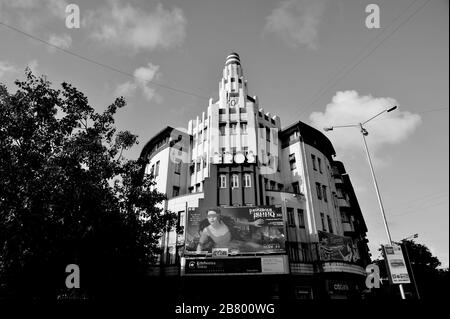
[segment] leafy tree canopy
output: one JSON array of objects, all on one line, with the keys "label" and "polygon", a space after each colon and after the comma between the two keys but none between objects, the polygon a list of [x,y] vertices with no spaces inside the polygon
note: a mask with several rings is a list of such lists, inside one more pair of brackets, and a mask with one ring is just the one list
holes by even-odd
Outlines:
[{"label": "leafy tree canopy", "polygon": [[54,89],[45,77],[37,77],[27,68],[25,81],[16,81],[17,91],[10,94],[4,85],[0,84],[0,297],[54,298],[60,292],[65,290],[66,264],[79,264],[81,276],[80,290],[89,296],[97,297],[104,293],[117,294],[118,288],[138,282],[158,251],[158,242],[163,230],[174,226],[175,214],[163,211],[161,203],[166,197],[152,188],[153,182],[149,176],[144,176],[142,169],[145,164],[142,160],[126,160],[121,153],[137,143],[137,137],[129,132],[118,132],[114,126],[114,115],[126,104],[123,98],[118,98],[102,113],[98,113],[89,104],[86,96],[68,83],[62,83],[61,89]]}]

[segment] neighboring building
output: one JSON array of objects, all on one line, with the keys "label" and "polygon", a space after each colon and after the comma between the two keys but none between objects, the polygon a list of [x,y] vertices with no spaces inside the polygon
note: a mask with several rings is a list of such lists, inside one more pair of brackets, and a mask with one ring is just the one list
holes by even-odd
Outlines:
[{"label": "neighboring building", "polygon": [[[248,95],[247,82],[244,77],[239,55],[233,52],[227,57],[219,87],[219,100],[210,99],[206,112],[189,122],[187,131],[167,127],[151,139],[144,148],[140,156],[149,160],[144,172],[154,175],[157,189],[167,195],[168,199],[164,204],[165,208],[179,214],[179,223],[186,228],[183,234],[166,233],[161,242],[163,251],[155,274],[181,276],[190,294],[207,294],[198,283],[213,278],[222,285],[240,285],[235,294],[258,294],[275,298],[314,299],[319,298],[350,298],[359,296],[364,289],[365,267],[370,261],[366,236],[367,229],[351,183],[342,163],[334,161],[335,149],[324,134],[300,121],[282,129],[279,117],[264,111],[260,106],[257,97]],[[214,246],[211,234],[201,226],[210,207],[219,207],[223,222],[228,219],[227,229],[235,231],[233,244]],[[210,248],[197,244],[209,236],[212,240]],[[242,286],[243,280],[251,284]]]}]

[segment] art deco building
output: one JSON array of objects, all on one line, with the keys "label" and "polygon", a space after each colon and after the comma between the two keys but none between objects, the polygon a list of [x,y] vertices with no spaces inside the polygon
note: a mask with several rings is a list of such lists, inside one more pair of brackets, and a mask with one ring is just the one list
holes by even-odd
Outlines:
[{"label": "art deco building", "polygon": [[[220,82],[218,100],[210,99],[205,112],[187,123],[187,130],[166,127],[147,142],[140,156],[148,160],[145,172],[154,176],[157,190],[166,194],[165,209],[178,213],[180,225],[185,226],[183,235],[171,232],[164,235],[161,242],[163,252],[153,270],[153,275],[177,277],[190,294],[205,294],[201,283],[213,279],[222,286],[239,287],[234,293],[243,295],[254,294],[276,298],[311,299],[336,298],[357,298],[364,289],[365,267],[370,261],[366,237],[367,229],[351,183],[342,163],[333,160],[335,151],[330,141],[318,130],[300,121],[283,128],[279,117],[264,110],[260,105],[257,97],[249,94],[239,55],[233,52],[227,57]],[[225,244],[217,239],[215,231],[202,224],[214,208],[228,230],[238,234],[233,244]],[[210,247],[205,249],[205,238],[211,239]]]}]

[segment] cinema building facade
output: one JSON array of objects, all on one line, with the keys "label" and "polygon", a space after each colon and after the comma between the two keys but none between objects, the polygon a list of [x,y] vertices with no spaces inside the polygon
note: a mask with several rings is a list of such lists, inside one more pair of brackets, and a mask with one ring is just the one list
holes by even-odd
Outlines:
[{"label": "cinema building facade", "polygon": [[[161,239],[162,253],[157,264],[152,267],[149,275],[174,279],[174,284],[181,293],[200,296],[210,294],[211,290],[204,288],[212,285],[224,288],[213,291],[216,296],[221,291],[243,296],[256,295],[278,299],[314,299],[357,298],[365,288],[365,267],[370,261],[366,236],[367,229],[349,178],[342,163],[333,160],[335,153],[333,146],[324,134],[300,121],[282,129],[280,118],[260,108],[257,96],[249,96],[238,53],[232,53],[227,57],[219,87],[218,100],[209,99],[208,109],[195,119],[189,121],[187,130],[166,127],[147,142],[140,156],[148,161],[144,173],[154,175],[156,189],[168,195],[164,207],[178,214],[180,226],[184,226],[184,233],[167,232]],[[217,232],[209,222],[208,215],[214,213],[224,227]]]}]

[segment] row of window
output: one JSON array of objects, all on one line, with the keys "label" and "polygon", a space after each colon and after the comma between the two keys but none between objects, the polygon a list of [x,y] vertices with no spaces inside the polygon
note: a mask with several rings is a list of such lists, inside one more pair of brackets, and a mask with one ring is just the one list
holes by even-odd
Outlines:
[{"label": "row of window", "polygon": [[322,199],[326,202],[328,202],[327,191],[327,187],[325,185],[321,185],[321,184],[316,182],[316,187],[317,197],[319,200],[323,200]]},{"label": "row of window", "polygon": [[[233,122],[231,123],[230,124],[230,134],[232,135],[236,135],[237,133],[237,123]],[[226,131],[226,127],[227,123],[219,123],[219,131],[221,136],[224,136]],[[247,134],[247,123],[245,122],[241,122],[240,125],[240,133],[243,134]]]},{"label": "row of window", "polygon": [[[240,176],[237,174],[232,174],[231,177],[230,185],[232,189],[235,188],[239,188],[240,186]],[[246,172],[243,176],[243,188],[247,188],[251,187],[251,174],[247,173]],[[219,177],[219,188],[227,188],[227,175],[225,174],[220,174]]]},{"label": "row of window", "polygon": [[157,161],[156,163],[152,165],[150,171],[150,175],[154,175],[152,176],[157,177],[159,175],[159,171],[160,161]]},{"label": "row of window", "polygon": [[320,213],[322,225],[322,229],[323,231],[327,231],[326,224],[325,224],[327,221],[328,227],[328,231],[329,233],[333,233],[334,232],[333,229],[332,220],[330,216],[328,215],[326,215],[326,221],[325,220],[325,215],[324,213]]},{"label": "row of window", "polygon": [[[287,212],[287,218],[288,226],[293,227],[295,227],[296,223],[295,221],[294,208],[288,207],[286,208]],[[301,228],[305,228],[304,214],[304,210],[302,209],[297,209],[298,227]]]},{"label": "row of window", "polygon": [[[238,109],[240,114],[245,113],[247,112],[246,108],[236,108],[230,107],[229,109],[229,113],[232,114],[236,114],[237,112]],[[220,108],[219,110],[219,114],[222,115],[226,114],[226,109],[224,108]]]}]

